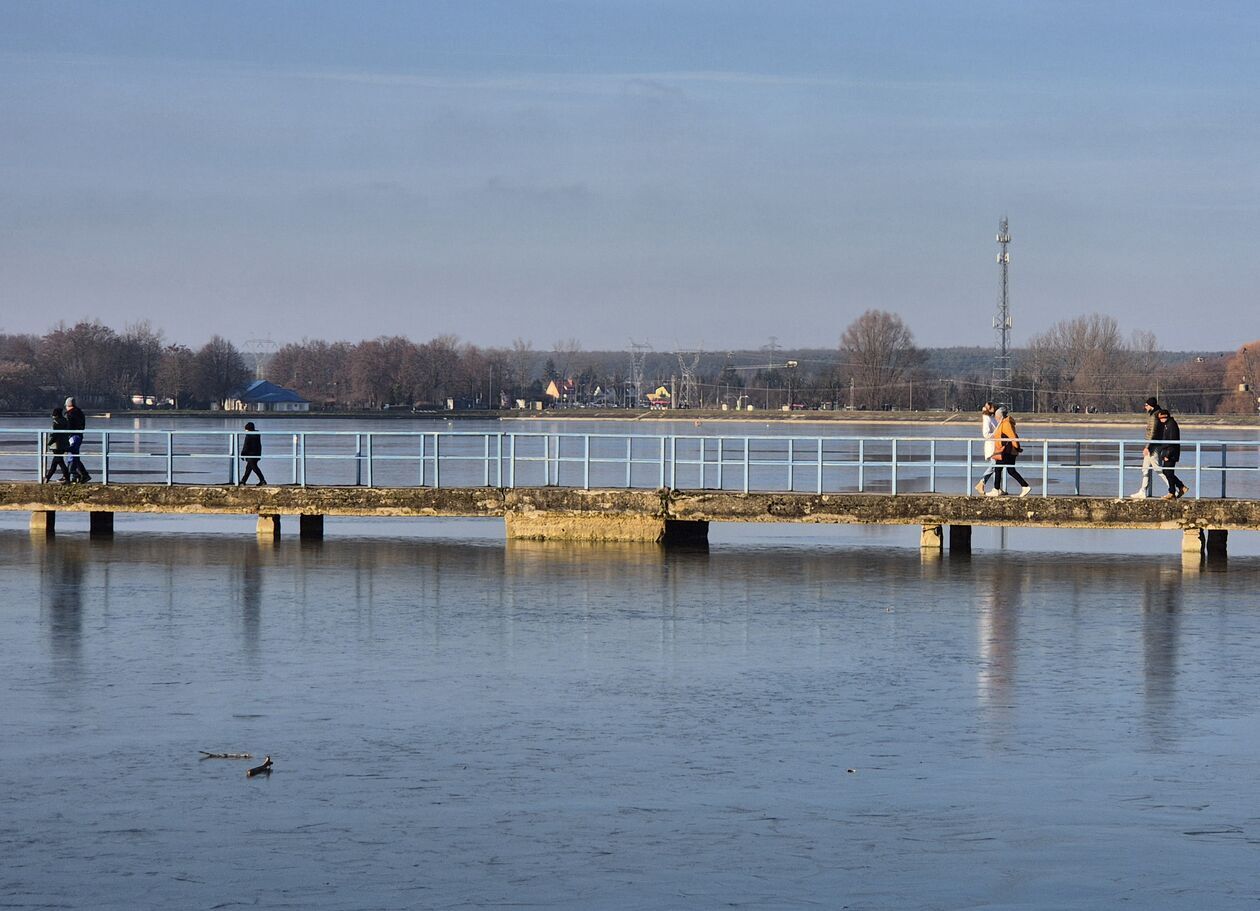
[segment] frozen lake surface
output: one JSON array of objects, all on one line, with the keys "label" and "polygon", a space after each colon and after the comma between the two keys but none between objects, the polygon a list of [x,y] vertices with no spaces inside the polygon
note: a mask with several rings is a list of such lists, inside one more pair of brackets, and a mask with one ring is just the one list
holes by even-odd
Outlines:
[{"label": "frozen lake surface", "polygon": [[[1045,532],[1020,552],[978,533],[973,558],[921,561],[913,529],[716,529],[708,551],[666,551],[654,547],[503,544],[498,523],[446,522],[422,538],[411,525],[330,520],[325,542],[258,545],[248,519],[129,518],[114,540],[90,542],[71,516],[56,540],[32,540],[19,514],[0,524],[0,904],[9,908],[865,908],[1254,908],[1260,900],[1260,558],[1239,534],[1226,569],[1183,569],[1173,536]],[[198,759],[198,749],[271,754],[277,766],[269,778],[246,779],[247,762]]]}]

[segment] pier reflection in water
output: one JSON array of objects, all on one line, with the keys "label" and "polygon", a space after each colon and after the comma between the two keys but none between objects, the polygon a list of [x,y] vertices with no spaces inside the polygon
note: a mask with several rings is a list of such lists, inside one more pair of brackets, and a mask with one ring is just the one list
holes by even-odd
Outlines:
[{"label": "pier reflection in water", "polygon": [[[1254,796],[1260,615],[1255,602],[1256,558],[1232,558],[1225,572],[1186,571],[1175,557],[995,553],[922,561],[915,549],[740,542],[678,552],[651,546],[572,546],[476,540],[335,537],[318,544],[136,531],[105,542],[0,531],[2,747],[0,766],[0,891],[11,905],[354,907],[469,907],[511,902],[549,907],[977,906],[1101,907],[1127,899],[1146,907],[1182,907],[1188,893],[1215,909],[1248,904],[1256,839]],[[197,761],[199,748],[271,753],[278,771],[265,781],[246,781],[241,763]]]}]

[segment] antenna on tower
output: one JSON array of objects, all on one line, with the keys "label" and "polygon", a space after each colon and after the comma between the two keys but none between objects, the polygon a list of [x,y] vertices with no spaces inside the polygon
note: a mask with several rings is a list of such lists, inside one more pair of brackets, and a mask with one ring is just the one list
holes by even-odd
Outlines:
[{"label": "antenna on tower", "polygon": [[1010,259],[1008,246],[1011,241],[1007,216],[1002,216],[996,240],[1000,248],[997,258],[1000,270],[1000,296],[993,324],[997,338],[997,352],[994,358],[991,381],[991,396],[994,402],[1010,406],[1012,373],[1009,341],[1013,321],[1010,313],[1008,272]]},{"label": "antenna on tower", "polygon": [[267,365],[271,358],[276,352],[278,347],[276,342],[269,338],[247,339],[244,344],[248,348],[253,350],[246,351],[246,356],[252,357],[254,364],[255,380],[264,380],[264,373]]}]

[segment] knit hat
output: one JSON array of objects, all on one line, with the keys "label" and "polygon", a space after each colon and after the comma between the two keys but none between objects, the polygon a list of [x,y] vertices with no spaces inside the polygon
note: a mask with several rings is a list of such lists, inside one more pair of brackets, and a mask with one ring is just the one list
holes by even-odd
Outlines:
[{"label": "knit hat", "polygon": [[1152,396],[1145,400],[1145,405],[1149,406],[1152,408],[1158,408],[1159,404],[1156,397]]}]

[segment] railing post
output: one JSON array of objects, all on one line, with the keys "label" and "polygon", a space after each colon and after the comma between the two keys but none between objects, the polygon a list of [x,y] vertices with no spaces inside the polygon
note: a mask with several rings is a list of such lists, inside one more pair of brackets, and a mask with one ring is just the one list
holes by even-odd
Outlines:
[{"label": "railing post", "polygon": [[102,464],[102,485],[108,485],[109,481],[109,431],[102,431],[102,450],[101,454]]},{"label": "railing post", "polygon": [[1043,449],[1042,468],[1043,472],[1042,491],[1042,497],[1048,496],[1048,454],[1049,440],[1043,440]]},{"label": "railing post", "polygon": [[788,437],[787,464],[787,474],[788,476],[787,491],[792,493],[794,489],[794,438]]},{"label": "railing post", "polygon": [[627,489],[631,489],[633,478],[632,473],[633,461],[632,456],[633,448],[632,450],[633,438],[627,435],[626,442],[626,478],[625,485]]},{"label": "railing post", "polygon": [[496,460],[497,464],[496,473],[496,487],[502,489],[504,485],[503,456],[504,440],[504,434],[500,431],[497,435],[496,448]]},{"label": "railing post", "polygon": [[972,483],[970,480],[974,473],[973,456],[973,442],[969,439],[966,444],[966,473],[964,494],[970,495]]},{"label": "railing post", "polygon": [[1202,444],[1199,442],[1195,442],[1195,490],[1194,495],[1195,499],[1201,498],[1202,484],[1202,475],[1201,471],[1202,463]]},{"label": "railing post", "polygon": [[666,445],[665,436],[659,438],[660,449],[659,470],[659,489],[665,489],[666,463]]},{"label": "railing post", "polygon": [[725,438],[720,435],[717,439],[717,490],[724,490],[724,458],[725,460],[724,448]]},{"label": "railing post", "polygon": [[929,470],[929,492],[936,493],[936,440],[930,441],[929,450],[930,465]]},{"label": "railing post", "polygon": [[891,494],[895,496],[898,492],[898,475],[897,471],[898,463],[897,441],[895,437],[891,442],[890,462],[891,464]]},{"label": "railing post", "polygon": [[37,461],[37,480],[40,484],[44,483],[45,468],[45,453],[47,450],[47,432],[40,429],[37,433],[37,447],[36,451]]},{"label": "railing post", "polygon": [[483,438],[483,466],[484,468],[483,487],[489,487],[490,469],[490,452],[489,448],[490,434],[485,434]]},{"label": "railing post", "polygon": [[746,436],[743,440],[743,491],[746,495],[750,489],[750,438]]},{"label": "railing post", "polygon": [[307,457],[306,432],[302,430],[299,434],[300,463],[301,475],[301,487],[307,487]]},{"label": "railing post", "polygon": [[590,434],[584,435],[584,462],[583,485],[584,489],[590,489]]},{"label": "railing post", "polygon": [[173,433],[167,430],[166,435],[166,482],[167,486],[173,486]]},{"label": "railing post", "polygon": [[864,440],[858,440],[858,493],[864,492]]},{"label": "railing post", "polygon": [[372,462],[373,444],[373,434],[369,431],[366,435],[366,486],[370,488],[373,486],[373,466]]},{"label": "railing post", "polygon": [[671,435],[670,440],[670,489],[677,489],[677,479],[676,475],[677,467],[677,440],[676,436]]},{"label": "railing post", "polygon": [[547,434],[543,436],[544,446],[543,458],[544,468],[544,487],[551,486],[551,464],[550,447],[551,435]]},{"label": "railing post", "polygon": [[419,482],[421,487],[426,487],[426,481],[427,433],[420,433],[420,477]]},{"label": "railing post", "polygon": [[355,437],[355,485],[359,487],[362,483],[362,435],[356,432]]},{"label": "railing post", "polygon": [[824,473],[824,440],[820,436],[817,441],[818,451],[817,477],[816,480],[816,493],[821,495],[823,493]]},{"label": "railing post", "polygon": [[1081,444],[1078,440],[1075,445],[1075,459],[1074,482],[1074,495],[1079,496],[1081,492],[1081,480],[1082,474],[1081,459],[1082,457]]},{"label": "railing post", "polygon": [[299,483],[298,448],[298,436],[296,433],[291,435],[291,457],[292,481],[295,486]]},{"label": "railing post", "polygon": [[440,488],[440,435],[435,431],[433,435],[434,441],[433,451],[434,467],[434,489]]},{"label": "railing post", "polygon": [[1123,440],[1118,443],[1118,491],[1117,495],[1119,499],[1124,499],[1124,486],[1123,477],[1125,450],[1125,444]]},{"label": "railing post", "polygon": [[509,458],[509,482],[508,486],[515,489],[516,435],[510,433],[509,438],[510,451]]},{"label": "railing post", "polygon": [[1225,499],[1227,495],[1227,443],[1221,443],[1221,498]]},{"label": "railing post", "polygon": [[238,437],[237,432],[231,431],[228,438],[229,448],[229,464],[228,481],[231,486],[237,484],[239,467],[236,454],[238,449]]}]

